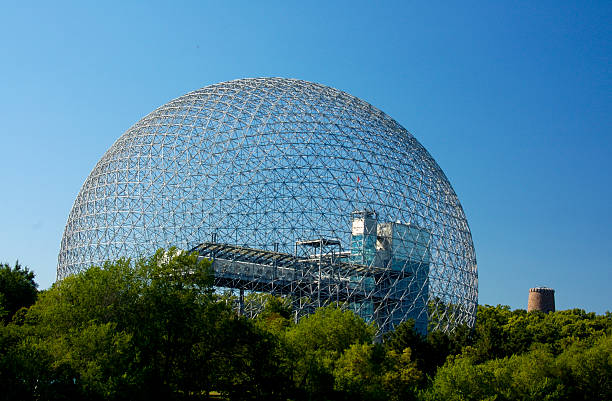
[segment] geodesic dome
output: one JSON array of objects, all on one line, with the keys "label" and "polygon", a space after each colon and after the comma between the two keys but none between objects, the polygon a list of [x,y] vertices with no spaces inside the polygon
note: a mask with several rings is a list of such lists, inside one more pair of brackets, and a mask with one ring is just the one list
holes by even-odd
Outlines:
[{"label": "geodesic dome", "polygon": [[423,331],[428,324],[448,331],[459,324],[473,325],[477,303],[477,266],[469,227],[457,196],[439,166],[421,144],[392,118],[360,99],[330,87],[294,79],[260,78],[237,80],[208,86],[169,102],[136,123],[111,146],[87,178],[71,210],[61,244],[57,272],[58,279],[107,260],[148,255],[160,247],[174,246],[188,250],[194,249],[217,262],[215,269],[216,284],[222,287],[292,296],[303,311],[330,302],[339,302],[387,329],[408,318],[414,318]]}]

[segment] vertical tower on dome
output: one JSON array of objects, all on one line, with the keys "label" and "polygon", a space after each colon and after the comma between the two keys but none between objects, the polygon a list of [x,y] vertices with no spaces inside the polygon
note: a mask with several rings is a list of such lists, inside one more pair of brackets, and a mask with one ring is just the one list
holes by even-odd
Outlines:
[{"label": "vertical tower on dome", "polygon": [[554,289],[545,287],[538,287],[529,289],[529,294],[527,312],[535,311],[541,311],[546,313],[555,311]]},{"label": "vertical tower on dome", "polygon": [[377,217],[375,212],[367,210],[362,210],[352,212],[351,252],[351,262],[371,266],[376,258],[377,224]]}]

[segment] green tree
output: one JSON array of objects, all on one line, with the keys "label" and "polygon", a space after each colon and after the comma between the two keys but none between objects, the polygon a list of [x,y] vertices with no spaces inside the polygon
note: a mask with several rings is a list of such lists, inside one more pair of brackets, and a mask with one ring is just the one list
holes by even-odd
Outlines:
[{"label": "green tree", "polygon": [[284,332],[293,325],[291,300],[288,298],[284,298],[267,294],[258,294],[262,302],[262,309],[256,318],[256,324],[262,329],[268,331],[277,337],[280,338],[284,337]]},{"label": "green tree", "polygon": [[401,354],[405,348],[410,348],[413,352],[413,357],[419,360],[425,357],[426,353],[425,349],[427,343],[426,338],[415,329],[415,319],[408,319],[395,327],[395,329],[389,332],[384,335],[384,343],[387,348]]},{"label": "green tree", "polygon": [[0,325],[0,390],[0,400],[76,400],[85,399],[78,386],[74,381],[75,374],[67,365],[55,362],[52,356],[29,332],[29,328],[12,324]]},{"label": "green tree", "polygon": [[422,373],[418,368],[416,362],[412,360],[410,348],[405,348],[400,354],[393,350],[387,351],[384,364],[384,368],[382,374],[382,386],[387,396],[387,399],[394,401],[415,399],[416,393],[416,388],[422,378]]},{"label": "green tree", "polygon": [[411,348],[406,348],[399,354],[393,350],[386,350],[381,344],[354,344],[341,355],[334,368],[335,384],[336,390],[343,392],[347,399],[354,400],[410,400],[415,398],[417,385],[421,378],[422,374],[417,368],[415,362],[411,360]]},{"label": "green tree", "polygon": [[26,308],[30,306],[36,301],[38,284],[34,280],[35,274],[26,267],[22,267],[17,261],[12,269],[8,264],[0,264],[0,317],[4,323],[8,323],[16,312],[22,307]]},{"label": "green tree", "polygon": [[567,348],[559,357],[557,362],[563,369],[562,377],[572,400],[612,400],[612,335],[600,336],[595,342],[589,340],[577,341]]},{"label": "green tree", "polygon": [[172,249],[133,262],[123,259],[88,269],[54,284],[27,313],[24,327],[31,330],[32,336],[49,357],[53,365],[66,366],[73,382],[88,399],[169,399],[203,399],[214,391],[234,400],[259,399],[286,399],[291,389],[290,371],[284,366],[281,342],[277,337],[257,326],[254,321],[238,316],[227,303],[219,300],[212,289],[213,278],[209,261]]},{"label": "green tree", "polygon": [[383,347],[379,345],[360,343],[352,345],[344,351],[336,363],[334,368],[335,386],[336,390],[344,392],[348,399],[367,400],[382,400],[386,399],[382,384],[383,366],[385,355],[385,351]]},{"label": "green tree", "polygon": [[536,344],[546,344],[551,347],[551,352],[557,355],[577,340],[593,341],[601,336],[612,332],[612,316],[608,314],[600,316],[577,309],[547,313],[537,312],[528,312],[520,309],[512,311],[508,306],[490,306],[479,306],[476,325],[473,334],[471,356],[479,363],[492,359],[507,357],[529,351]]},{"label": "green tree", "polygon": [[[168,399],[194,397],[212,388],[211,369],[206,369],[210,355],[215,349],[215,322],[226,305],[213,302],[212,279],[209,261],[198,261],[197,257],[171,249],[167,252],[161,250],[151,257],[133,262],[123,260],[88,269],[53,285],[29,311],[26,321],[35,331],[56,363],[68,364],[76,373],[75,380],[92,398],[115,399],[140,399],[163,396]],[[196,377],[192,374],[194,370],[203,375]]]},{"label": "green tree", "polygon": [[217,388],[230,399],[237,400],[284,400],[294,391],[289,366],[289,360],[281,339],[269,331],[263,329],[252,320],[234,314],[231,318],[219,320],[220,326],[217,332],[217,351],[213,353],[211,363],[216,369]]},{"label": "green tree", "polygon": [[473,338],[472,330],[466,326],[459,326],[451,333],[445,333],[438,330],[429,332],[425,337],[415,329],[415,324],[414,320],[410,319],[397,326],[393,331],[389,332],[384,335],[384,345],[389,351],[393,351],[398,355],[402,355],[405,349],[409,349],[419,371],[424,372],[422,385],[426,384],[425,379],[434,375],[438,367],[442,366],[449,355],[456,355],[460,353],[464,347],[473,343]]},{"label": "green tree", "polygon": [[594,339],[578,340],[557,356],[554,351],[554,344],[535,343],[529,352],[501,358],[492,359],[477,364],[475,357],[467,353],[458,357],[451,358],[437,373],[430,388],[424,393],[424,400],[526,400],[612,400],[612,338],[609,334]]},{"label": "green tree", "polygon": [[372,342],[375,331],[374,326],[366,324],[362,319],[350,311],[340,309],[333,304],[316,310],[313,314],[303,317],[298,323],[287,330],[285,337],[292,362],[291,369],[296,387],[303,392],[303,395],[311,399],[331,399],[335,397],[333,372],[336,363],[344,351],[354,344],[368,344]]}]

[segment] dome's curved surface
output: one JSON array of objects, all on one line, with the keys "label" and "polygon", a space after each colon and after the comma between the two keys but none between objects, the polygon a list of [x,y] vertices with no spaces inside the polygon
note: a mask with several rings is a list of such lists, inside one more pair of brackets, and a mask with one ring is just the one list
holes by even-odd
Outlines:
[{"label": "dome's curved surface", "polygon": [[[404,272],[391,281],[405,284],[376,287],[377,293],[401,294],[400,318],[437,318],[445,330],[461,323],[473,324],[477,302],[477,268],[471,234],[459,200],[440,167],[418,141],[393,119],[364,101],[332,88],[294,79],[262,78],[237,80],[208,86],[167,103],[139,121],[118,139],[97,164],[79,192],[68,219],[60,249],[57,274],[60,279],[89,266],[124,256],[148,255],[160,247],[176,246],[187,250],[208,241],[294,255],[297,242],[316,238],[339,239],[337,259],[344,263]],[[373,318],[383,310],[378,297],[360,312]],[[353,281],[368,280],[365,273],[346,280],[347,289]],[[351,305],[362,305],[362,301],[346,298]]]}]

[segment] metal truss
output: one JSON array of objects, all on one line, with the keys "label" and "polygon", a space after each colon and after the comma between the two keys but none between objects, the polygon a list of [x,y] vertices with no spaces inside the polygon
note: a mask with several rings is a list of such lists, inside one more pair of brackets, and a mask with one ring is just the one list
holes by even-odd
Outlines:
[{"label": "metal truss", "polygon": [[474,325],[478,294],[477,267],[470,230],[459,200],[444,174],[425,148],[396,121],[362,100],[332,88],[299,80],[278,78],[240,79],[205,87],[167,103],[139,121],[114,143],[90,173],[75,201],[65,229],[58,260],[58,280],[88,267],[123,256],[136,257],[150,254],[158,248],[174,246],[212,258],[217,287],[254,292],[266,292],[290,297],[298,314],[332,302],[338,302],[377,324],[383,332],[412,317],[420,330],[434,329],[451,330],[459,324]]}]

